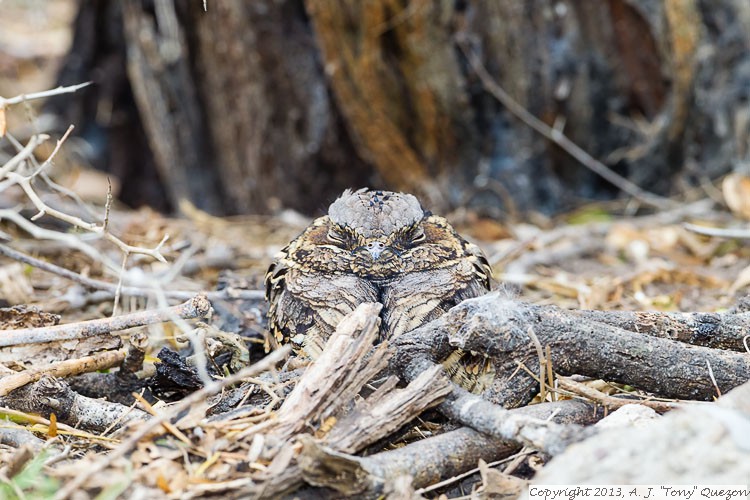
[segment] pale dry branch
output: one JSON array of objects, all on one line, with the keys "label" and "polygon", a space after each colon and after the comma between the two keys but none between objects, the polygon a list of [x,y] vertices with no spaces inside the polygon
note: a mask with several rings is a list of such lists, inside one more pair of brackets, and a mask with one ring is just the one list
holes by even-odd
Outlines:
[{"label": "pale dry branch", "polygon": [[65,380],[46,375],[36,382],[19,388],[0,398],[0,404],[13,407],[27,412],[48,415],[55,413],[59,421],[81,428],[98,431],[103,431],[114,422],[118,422],[117,427],[134,420],[144,420],[148,418],[147,414],[141,410],[105,400],[86,397],[73,391]]},{"label": "pale dry branch", "polygon": [[23,189],[27,196],[39,212],[32,218],[32,222],[45,214],[79,228],[101,236],[116,245],[120,250],[126,254],[141,254],[149,256],[161,262],[166,263],[166,260],[160,252],[161,248],[168,239],[170,235],[165,235],[161,241],[155,247],[150,249],[127,244],[123,241],[109,232],[104,230],[104,226],[95,223],[87,222],[78,217],[70,215],[51,207],[45,203],[32,187],[31,182],[34,176],[24,176],[15,172],[7,172],[6,177],[17,184]]},{"label": "pale dry branch", "polygon": [[61,147],[75,128],[74,125],[71,124],[61,138],[56,141],[56,145],[52,152],[44,162],[36,169],[32,175],[32,177],[35,177],[42,173],[50,164],[59,151]]},{"label": "pale dry branch", "polygon": [[734,239],[750,239],[750,229],[734,228],[718,228],[705,226],[689,223],[684,223],[683,226],[686,230],[699,234],[707,236]]},{"label": "pale dry branch", "polygon": [[679,407],[680,403],[675,402],[648,400],[650,399],[628,399],[611,396],[585,384],[576,381],[569,377],[557,377],[557,384],[559,388],[584,397],[601,405],[611,410],[615,410],[623,406],[630,404],[638,404],[649,407],[661,414]]},{"label": "pale dry branch", "polygon": [[87,82],[69,86],[60,86],[54,89],[32,93],[23,94],[10,98],[6,98],[0,97],[0,109],[6,108],[8,106],[18,104],[32,100],[50,97],[63,94],[75,92],[92,84],[94,82]]},{"label": "pale dry branch", "polygon": [[[32,156],[35,149],[49,138],[49,136],[45,134],[41,134],[32,136],[26,146],[22,149],[13,157],[4,164],[0,169],[0,180],[8,173],[19,167],[24,161]],[[2,191],[2,187],[0,187],[0,191]]]},{"label": "pale dry branch", "polygon": [[137,312],[116,317],[98,319],[76,323],[37,328],[0,331],[0,347],[20,344],[39,343],[69,339],[84,338],[97,335],[101,335],[134,327],[169,321],[176,317],[187,319],[193,318],[204,317],[210,313],[211,309],[210,303],[204,295],[198,295],[184,303],[164,309]]},{"label": "pale dry branch", "polygon": [[124,360],[126,355],[126,351],[107,351],[82,358],[67,360],[48,365],[40,366],[25,370],[18,373],[0,378],[0,396],[5,396],[14,390],[27,384],[38,381],[45,375],[49,376],[62,377],[81,374],[111,368],[117,366]]},{"label": "pale dry branch", "polygon": [[74,234],[55,231],[39,227],[21,215],[17,210],[7,209],[0,209],[0,220],[10,220],[17,226],[31,235],[35,239],[58,241],[87,255],[93,260],[100,262],[111,271],[115,272],[120,268],[113,261],[105,256],[97,249],[84,241]]}]

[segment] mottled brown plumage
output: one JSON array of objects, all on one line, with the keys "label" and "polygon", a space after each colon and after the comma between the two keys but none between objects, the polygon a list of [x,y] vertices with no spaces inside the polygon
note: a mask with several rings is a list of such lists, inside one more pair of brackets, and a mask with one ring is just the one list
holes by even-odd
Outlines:
[{"label": "mottled brown plumage", "polygon": [[[270,267],[266,277],[266,293],[270,304],[269,317],[270,328],[277,343],[292,342],[297,350],[312,358],[317,356],[341,319],[363,302],[383,303],[380,340],[400,335],[436,318],[465,299],[482,295],[490,289],[490,267],[481,250],[458,235],[446,219],[424,211],[415,197],[408,194],[363,189],[355,192],[347,190],[330,206],[328,215],[316,219],[305,231],[282,250]],[[447,361],[446,366],[460,383],[470,389],[478,390],[487,385],[487,364],[458,352]]]}]

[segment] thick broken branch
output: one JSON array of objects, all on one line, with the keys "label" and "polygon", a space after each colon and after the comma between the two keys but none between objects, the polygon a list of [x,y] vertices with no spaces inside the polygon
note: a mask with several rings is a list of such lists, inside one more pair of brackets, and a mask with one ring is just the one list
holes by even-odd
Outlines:
[{"label": "thick broken branch", "polygon": [[[297,488],[302,484],[302,476],[298,464],[294,461],[297,447],[294,435],[306,430],[314,433],[323,443],[335,449],[356,452],[385,437],[443,399],[452,388],[440,365],[423,372],[405,388],[397,389],[395,377],[388,379],[364,401],[357,400],[365,384],[384,370],[391,352],[385,343],[373,348],[372,345],[378,334],[380,304],[366,303],[359,306],[340,323],[319,357],[312,362],[278,412],[277,424],[271,422],[271,428],[262,439],[269,444],[265,457],[271,464],[258,476],[260,488],[251,490],[253,496],[273,498]],[[252,436],[248,433],[240,433],[243,439]],[[254,428],[260,431],[262,423]]]},{"label": "thick broken branch", "polygon": [[386,345],[382,344],[367,356],[378,334],[380,304],[366,303],[357,307],[354,312],[344,318],[328,341],[322,354],[310,366],[279,410],[278,421],[274,434],[285,439],[300,430],[330,416],[334,411],[353,399],[359,392],[363,385],[386,367],[389,355]]},{"label": "thick broken branch", "polygon": [[581,310],[583,311],[565,311],[565,314],[583,318],[641,334],[674,340],[695,345],[745,352],[743,340],[750,330],[750,313],[733,313],[729,312],[713,313],[691,312],[657,312]]},{"label": "thick broken branch", "polygon": [[714,374],[719,391],[725,392],[750,379],[750,360],[745,354],[684,344],[676,341],[639,334],[589,320],[551,306],[538,306],[509,300],[498,293],[492,293],[479,298],[467,300],[440,319],[413,332],[403,341],[414,343],[414,336],[429,338],[437,334],[435,327],[447,331],[451,346],[466,350],[481,352],[498,359],[511,358],[526,363],[533,359],[532,344],[527,332],[531,327],[543,346],[550,346],[553,369],[564,375],[579,374],[627,384],[668,398],[709,400],[718,394],[710,373]]},{"label": "thick broken branch", "polygon": [[433,369],[424,371],[404,389],[395,389],[396,377],[391,378],[392,384],[385,384],[337,423],[325,439],[326,444],[337,450],[348,453],[353,453],[387,436],[418,416],[426,409],[435,405],[452,391],[452,387],[448,379],[443,374],[442,366],[436,365]]},{"label": "thick broken branch", "polygon": [[[510,401],[515,402],[525,396],[526,402],[534,396],[529,389],[534,383],[533,379],[524,376],[521,372],[514,377],[507,373],[509,379],[507,396],[509,400],[496,400],[492,403],[455,385],[452,392],[437,408],[447,417],[466,426],[500,439],[516,441],[553,455],[561,452],[571,443],[586,437],[587,432],[578,426],[567,426],[545,421],[511,412],[501,406]],[[393,340],[398,354],[392,358],[391,367],[406,380],[413,380],[426,370],[431,370],[438,364],[436,360],[444,359],[448,336],[456,324],[450,322],[453,318],[450,312],[430,323]],[[517,394],[512,393],[514,382],[518,382]],[[475,352],[482,352],[479,348]]]},{"label": "thick broken branch", "polygon": [[8,406],[20,411],[48,416],[54,412],[58,421],[84,429],[100,432],[110,428],[119,427],[130,421],[148,419],[148,415],[141,410],[119,404],[97,399],[92,399],[78,394],[71,390],[66,382],[46,376],[37,382],[20,388],[3,397],[0,397],[0,405]]},{"label": "thick broken branch", "polygon": [[[310,437],[301,439],[303,447],[299,461],[306,481],[311,484],[333,488],[343,495],[370,498],[382,495],[399,476],[409,475],[413,478],[412,486],[418,488],[461,473],[476,466],[478,460],[498,460],[517,452],[521,447],[518,443],[497,439],[465,427],[409,444],[403,447],[366,457],[357,457],[338,452],[317,443]],[[568,401],[536,405],[508,411],[515,418],[542,420],[550,418],[559,424],[585,424],[597,420],[596,412],[591,405],[578,401]]]}]

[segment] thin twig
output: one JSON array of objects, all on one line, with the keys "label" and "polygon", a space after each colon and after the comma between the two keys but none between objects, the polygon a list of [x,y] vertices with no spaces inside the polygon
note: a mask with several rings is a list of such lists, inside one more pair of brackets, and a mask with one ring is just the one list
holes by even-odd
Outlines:
[{"label": "thin twig", "polygon": [[32,176],[23,176],[15,172],[7,172],[7,177],[19,185],[24,191],[39,212],[38,214],[32,217],[32,221],[37,219],[46,214],[80,228],[99,235],[113,243],[122,251],[127,253],[147,255],[161,262],[166,263],[166,260],[160,252],[162,246],[170,236],[165,235],[161,242],[155,247],[150,249],[129,245],[109,232],[104,232],[102,227],[97,224],[84,221],[78,217],[67,214],[47,205],[34,190],[31,184]]},{"label": "thin twig", "polygon": [[557,382],[558,388],[579,395],[602,405],[610,410],[614,410],[630,404],[637,404],[646,406],[660,413],[664,413],[673,409],[677,408],[681,405],[676,402],[659,401],[640,399],[627,399],[611,396],[585,384],[578,382],[569,377],[561,377],[557,376]]},{"label": "thin twig", "polygon": [[110,333],[134,327],[169,321],[176,317],[187,319],[205,317],[211,310],[210,302],[202,295],[197,295],[190,300],[178,305],[164,309],[137,312],[112,318],[105,318],[67,324],[45,327],[10,330],[0,330],[0,347],[10,346],[22,344],[37,343],[83,338]]},{"label": "thin twig", "polygon": [[[61,267],[49,262],[43,261],[13,249],[0,243],[0,254],[12,259],[65,278],[89,288],[101,290],[116,294],[118,286],[111,283],[90,278]],[[161,292],[168,299],[186,300],[196,295],[196,291],[178,290],[168,290],[158,291],[154,289],[134,286],[122,286],[120,290],[122,295],[143,298],[152,298]],[[245,290],[228,288],[223,290],[205,292],[204,295],[210,300],[264,300],[264,290]]]},{"label": "thin twig", "polygon": [[731,229],[727,228],[719,228],[709,227],[688,223],[684,223],[683,226],[686,230],[699,234],[708,236],[735,239],[750,239],[750,230],[746,229],[736,228]]},{"label": "thin twig", "polygon": [[122,260],[120,272],[118,275],[118,281],[116,287],[113,305],[112,317],[116,315],[119,304],[121,294],[122,290],[123,277],[126,270],[126,266],[129,254],[125,253]]},{"label": "thin twig", "polygon": [[[419,495],[440,489],[453,483],[459,481],[480,471],[480,467],[476,467],[461,474],[449,478],[442,481],[423,488],[418,489],[414,493],[415,495]],[[504,463],[515,459],[521,456],[526,456],[538,453],[537,450],[525,448],[523,450],[511,456],[487,464],[487,467],[495,467]]]},{"label": "thin twig", "polygon": [[154,418],[143,424],[136,430],[117,448],[93,466],[84,470],[60,489],[54,497],[55,500],[64,500],[76,491],[92,476],[102,471],[110,464],[123,457],[133,449],[141,439],[163,423],[169,420],[194,404],[210,396],[219,392],[226,387],[242,381],[246,378],[255,376],[274,367],[279,362],[286,358],[291,350],[290,345],[285,345],[254,364],[224,379],[212,382],[201,389],[191,394],[167,409],[159,416]]},{"label": "thin twig", "polygon": [[62,137],[56,141],[56,145],[52,152],[48,157],[34,172],[30,177],[35,177],[44,171],[46,167],[50,165],[52,161],[59,151],[62,145],[67,139],[74,129],[74,125],[71,124],[66,131]]},{"label": "thin twig", "polygon": [[108,230],[110,213],[113,200],[111,178],[107,177],[108,188],[107,191],[105,207],[105,214],[102,229],[106,233]]},{"label": "thin twig", "polygon": [[545,362],[544,350],[538,338],[534,332],[533,327],[529,326],[527,330],[527,333],[531,339],[536,351],[539,363],[539,372],[540,394],[540,398],[543,402],[546,398],[546,392],[545,375],[547,363]]},{"label": "thin twig", "polygon": [[706,363],[709,375],[712,382],[717,393],[717,396],[720,397],[722,396],[722,393],[719,387],[714,374],[711,364],[709,360],[706,360]]},{"label": "thin twig", "polygon": [[0,169],[0,179],[4,177],[9,172],[17,168],[25,159],[32,157],[34,150],[41,144],[47,140],[49,136],[45,134],[41,134],[32,136],[26,146],[13,157],[4,164]]},{"label": "thin twig", "polygon": [[558,127],[551,127],[537,118],[511,97],[493,78],[478,58],[463,41],[459,41],[458,45],[469,60],[472,68],[481,81],[484,88],[514,115],[538,133],[556,144],[587,168],[628,194],[644,203],[661,209],[673,207],[675,203],[670,200],[646,191],[627,179],[613,171],[601,162],[597,160],[568,138]]},{"label": "thin twig", "polygon": [[33,93],[23,94],[10,98],[4,98],[0,97],[0,109],[4,108],[10,105],[19,104],[27,101],[75,92],[80,89],[90,85],[94,82],[87,82],[70,86],[60,86],[54,89]]},{"label": "thin twig", "polygon": [[84,253],[93,260],[100,262],[108,269],[116,273],[120,267],[93,246],[85,242],[73,233],[64,233],[43,228],[36,225],[21,215],[17,209],[5,209],[0,211],[0,220],[6,219],[11,221],[18,227],[32,235],[34,239],[43,239],[61,242]]},{"label": "thin twig", "polygon": [[[51,190],[56,191],[72,199],[80,209],[84,211],[92,218],[95,216],[91,209],[83,201],[78,194],[71,190],[54,182],[45,171],[41,171],[38,177],[42,179],[47,186],[49,186]],[[17,152],[21,152],[25,147],[11,134],[9,133],[5,136]],[[33,155],[28,158],[31,163],[38,169],[41,166]],[[0,191],[1,191],[13,183],[8,182],[6,183],[0,183]]]}]

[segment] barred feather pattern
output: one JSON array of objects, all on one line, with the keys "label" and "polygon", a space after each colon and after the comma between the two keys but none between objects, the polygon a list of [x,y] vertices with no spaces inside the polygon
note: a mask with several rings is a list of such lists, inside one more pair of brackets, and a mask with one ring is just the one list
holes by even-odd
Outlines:
[{"label": "barred feather pattern", "polygon": [[[389,339],[410,331],[436,318],[465,299],[482,295],[490,290],[491,268],[480,248],[462,238],[444,218],[425,212],[415,197],[407,194],[363,189],[356,191],[346,191],[330,206],[328,215],[317,219],[277,255],[266,275],[266,296],[270,303],[269,316],[269,345],[291,342],[299,354],[313,359],[318,356],[340,320],[363,302],[382,302],[380,340]],[[443,363],[456,382],[474,392],[482,392],[492,381],[492,365],[484,358],[455,350]]]}]

